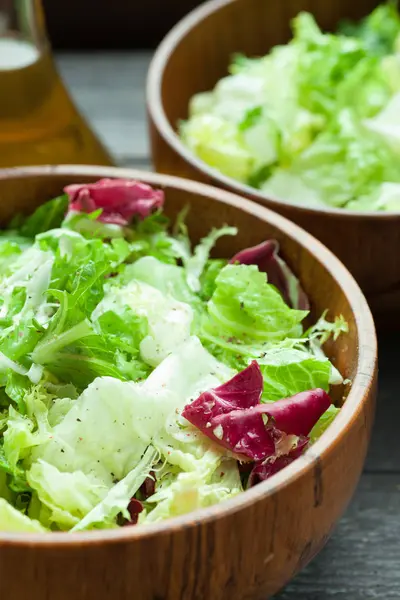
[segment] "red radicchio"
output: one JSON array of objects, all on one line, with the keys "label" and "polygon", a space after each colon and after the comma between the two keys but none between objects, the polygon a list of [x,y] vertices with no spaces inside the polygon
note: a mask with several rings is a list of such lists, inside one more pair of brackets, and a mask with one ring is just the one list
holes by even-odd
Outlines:
[{"label": "red radicchio", "polygon": [[127,508],[128,511],[130,516],[130,520],[126,522],[126,525],[136,525],[138,521],[139,514],[143,511],[143,506],[141,502],[135,498],[132,498],[129,503],[129,504]]},{"label": "red radicchio", "polygon": [[[290,453],[300,442],[295,436],[306,438],[315,424],[331,404],[330,398],[323,390],[319,389],[301,393],[289,398],[266,404],[260,403],[263,386],[263,378],[257,362],[253,361],[249,366],[225,384],[203,393],[200,397],[184,408],[181,415],[211,439],[234,453],[242,456],[244,460],[262,461],[268,458]],[[281,451],[282,441],[289,445],[286,452]],[[263,414],[268,418],[266,423]]]},{"label": "red radicchio", "polygon": [[64,190],[69,198],[69,211],[74,211],[90,213],[102,208],[102,213],[97,219],[101,222],[126,226],[134,216],[145,218],[155,209],[161,207],[164,202],[164,192],[160,190],[155,190],[148,185],[134,180],[116,179],[102,179],[92,184],[75,184],[66,186]]},{"label": "red radicchio", "polygon": [[[253,460],[257,460],[273,453],[275,448],[273,440],[264,425],[261,415],[254,413],[248,414],[250,410],[259,404],[263,387],[263,378],[257,362],[253,361],[250,366],[237,374],[228,382],[216,388],[206,391],[196,400],[185,406],[181,415],[203,432],[208,437],[234,453],[241,454]],[[242,422],[241,417],[242,413],[246,413],[246,419]],[[229,418],[231,414],[237,415],[234,419]]]},{"label": "red radicchio", "polygon": [[251,487],[262,481],[264,481],[290,464],[301,455],[307,446],[309,441],[308,437],[297,438],[297,442],[294,448],[285,455],[275,456],[270,457],[261,462],[256,463],[252,469],[248,480],[247,487]]},{"label": "red radicchio", "polygon": [[277,241],[273,240],[268,240],[256,246],[245,249],[236,254],[229,263],[236,263],[248,265],[257,265],[260,271],[267,273],[268,282],[274,285],[281,293],[286,303],[294,309],[309,310],[309,302],[307,297],[298,280],[283,260],[278,255],[279,249],[279,245]]},{"label": "red radicchio", "polygon": [[156,483],[156,477],[154,471],[151,471],[149,477],[147,477],[140,488],[141,493],[143,494],[143,498],[146,500],[150,497],[155,493]]},{"label": "red radicchio", "polygon": [[323,389],[316,389],[299,393],[287,399],[282,399],[272,403],[264,404],[260,405],[257,409],[263,409],[259,412],[265,412],[274,422],[274,426],[279,430],[287,434],[301,436],[307,436],[310,432],[321,416],[329,407],[331,403],[329,395]]}]

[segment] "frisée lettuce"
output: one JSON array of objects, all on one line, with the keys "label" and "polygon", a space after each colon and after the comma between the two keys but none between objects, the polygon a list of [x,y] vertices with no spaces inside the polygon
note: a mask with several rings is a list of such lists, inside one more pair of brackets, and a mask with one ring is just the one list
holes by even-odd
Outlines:
[{"label": "fris\u00e9e lettuce", "polygon": [[399,130],[400,74],[400,17],[396,2],[388,0],[358,24],[343,22],[335,34],[322,32],[311,14],[302,12],[292,22],[293,39],[286,45],[276,46],[265,57],[249,58],[235,56],[229,68],[230,73],[218,82],[213,90],[195,95],[189,104],[189,118],[179,126],[181,139],[196,156],[225,175],[258,189],[266,195],[291,202],[316,207],[328,206],[363,211],[397,211],[399,206],[400,171],[398,167],[400,156]]},{"label": "fris\u00e9e lettuce", "polygon": [[63,195],[42,205],[28,218],[17,217],[0,235],[0,530],[21,532],[74,531],[144,525],[223,501],[264,480],[294,461],[324,432],[339,411],[328,394],[332,386],[343,384],[342,377],[322,350],[325,342],[348,332],[342,316],[329,321],[324,313],[318,322],[305,330],[303,323],[309,312],[309,301],[296,276],[280,256],[278,242],[269,240],[223,259],[209,256],[221,236],[236,236],[237,229],[227,226],[212,231],[193,247],[185,223],[186,209],[172,228],[163,211],[164,193],[131,180],[102,180],[97,183],[67,186]]}]

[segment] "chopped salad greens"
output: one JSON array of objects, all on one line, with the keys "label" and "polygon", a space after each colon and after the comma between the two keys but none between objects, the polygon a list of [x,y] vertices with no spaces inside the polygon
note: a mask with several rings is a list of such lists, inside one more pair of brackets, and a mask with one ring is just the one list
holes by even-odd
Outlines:
[{"label": "chopped salad greens", "polygon": [[341,376],[322,351],[323,342],[348,330],[342,317],[329,322],[325,316],[305,331],[303,324],[309,308],[308,299],[296,277],[278,254],[278,244],[272,240],[238,253],[229,260],[210,257],[210,252],[220,236],[238,233],[232,226],[214,230],[193,249],[182,212],[172,232],[163,211],[164,193],[134,180],[104,180],[97,183],[67,186],[63,195],[42,205],[29,218],[16,218],[0,237],[0,531],[77,531],[151,523],[225,500],[274,474],[300,456],[325,430],[338,413],[328,394],[331,386],[343,383]]},{"label": "chopped salad greens", "polygon": [[310,13],[300,13],[292,22],[293,38],[287,45],[276,46],[263,58],[234,57],[228,76],[220,80],[212,91],[195,94],[190,103],[188,120],[180,125],[180,137],[196,156],[225,175],[258,189],[266,195],[306,206],[344,208],[360,211],[400,211],[400,18],[396,2],[390,1],[377,8],[358,24],[343,22],[335,34],[323,33]]}]

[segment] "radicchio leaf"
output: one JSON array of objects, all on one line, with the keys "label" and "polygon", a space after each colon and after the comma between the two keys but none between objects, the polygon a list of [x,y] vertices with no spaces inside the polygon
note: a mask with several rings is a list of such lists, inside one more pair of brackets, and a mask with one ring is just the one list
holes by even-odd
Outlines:
[{"label": "radicchio leaf", "polygon": [[302,438],[298,438],[295,446],[289,453],[282,455],[269,457],[263,461],[256,463],[251,472],[248,480],[247,487],[251,487],[267,479],[290,464],[300,456],[306,448],[309,442],[307,436]]},{"label": "radicchio leaf", "polygon": [[141,502],[135,498],[132,498],[129,503],[129,504],[127,508],[128,511],[130,516],[130,520],[125,523],[125,525],[136,525],[138,521],[139,514],[143,511],[143,506]]},{"label": "radicchio leaf", "polygon": [[151,471],[150,474],[145,480],[140,488],[140,491],[142,494],[145,501],[155,493],[156,483],[156,477],[154,471]]},{"label": "radicchio leaf", "polygon": [[265,427],[262,416],[252,411],[260,402],[263,386],[263,379],[258,363],[253,361],[250,366],[240,372],[225,384],[201,394],[199,398],[184,407],[182,416],[203,432],[206,436],[233,452],[254,460],[258,460],[274,452],[275,448],[274,442],[270,434]]},{"label": "radicchio leaf", "polygon": [[307,436],[319,419],[331,405],[331,401],[329,396],[323,389],[316,389],[299,393],[289,398],[279,400],[275,402],[261,405],[258,408],[267,414],[274,422],[274,426],[279,430],[288,434],[300,436]]},{"label": "radicchio leaf", "polygon": [[235,410],[228,413],[218,415],[210,421],[211,425],[210,429],[212,438],[231,451],[255,461],[261,460],[275,452],[275,444],[271,432],[265,425],[261,414],[256,412],[256,406],[249,409],[239,410]]},{"label": "radicchio leaf", "polygon": [[[262,376],[257,362],[253,360],[252,364],[225,384],[205,392],[193,402],[185,406],[181,415],[211,439],[246,460],[262,461],[269,457],[290,453],[300,437],[306,438],[315,424],[331,404],[330,398],[323,390],[319,389],[301,393],[289,398],[266,404],[260,404],[263,382]],[[286,451],[282,451],[283,441],[290,442],[286,447]],[[288,440],[288,436],[294,438]]]},{"label": "radicchio leaf", "polygon": [[305,310],[309,310],[309,301],[297,278],[292,272],[287,265],[279,256],[279,243],[275,240],[268,240],[256,246],[245,249],[236,254],[229,262],[233,264],[257,265],[260,272],[264,272],[267,274],[268,282],[275,286],[281,293],[284,299],[288,305],[295,309]]},{"label": "radicchio leaf", "polygon": [[134,180],[120,179],[102,179],[92,184],[75,184],[66,186],[64,190],[69,198],[69,211],[91,213],[99,209],[103,210],[97,220],[102,222],[126,226],[134,216],[145,218],[154,210],[161,207],[164,202],[164,192],[160,190],[154,190],[151,186]]}]

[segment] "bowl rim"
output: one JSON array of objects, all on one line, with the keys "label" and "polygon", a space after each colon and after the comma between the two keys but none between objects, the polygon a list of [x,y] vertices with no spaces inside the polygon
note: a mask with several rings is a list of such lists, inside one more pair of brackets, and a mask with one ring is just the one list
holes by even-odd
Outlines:
[{"label": "bowl rim", "polygon": [[377,370],[377,343],[374,322],[366,300],[357,283],[343,264],[320,242],[310,234],[284,217],[261,205],[224,190],[186,179],[128,168],[68,165],[47,166],[0,169],[0,189],[3,180],[53,176],[78,178],[82,176],[138,179],[151,185],[173,188],[204,196],[214,201],[233,206],[257,218],[270,223],[314,255],[337,283],[346,297],[354,316],[358,339],[356,374],[344,405],[333,422],[316,443],[301,457],[266,481],[228,500],[210,507],[198,509],[190,513],[141,527],[97,530],[84,532],[9,533],[0,531],[0,547],[9,546],[44,548],[48,547],[64,549],[79,546],[90,546],[104,542],[111,543],[126,543],[170,534],[189,527],[197,527],[243,510],[285,488],[302,476],[317,468],[322,457],[328,456],[343,439],[374,392]]},{"label": "bowl rim", "polygon": [[184,17],[171,29],[158,46],[154,54],[149,67],[146,84],[146,98],[148,114],[158,133],[163,139],[181,158],[198,172],[203,173],[209,178],[213,185],[222,185],[234,193],[244,195],[271,208],[291,209],[303,214],[309,212],[321,215],[333,215],[351,220],[356,219],[372,220],[376,219],[387,220],[400,220],[400,211],[361,211],[324,206],[311,206],[296,204],[278,196],[262,194],[259,190],[225,175],[198,158],[185,146],[170,123],[165,112],[161,93],[165,70],[171,55],[197,24],[222,8],[238,0],[208,0],[190,12]]}]

